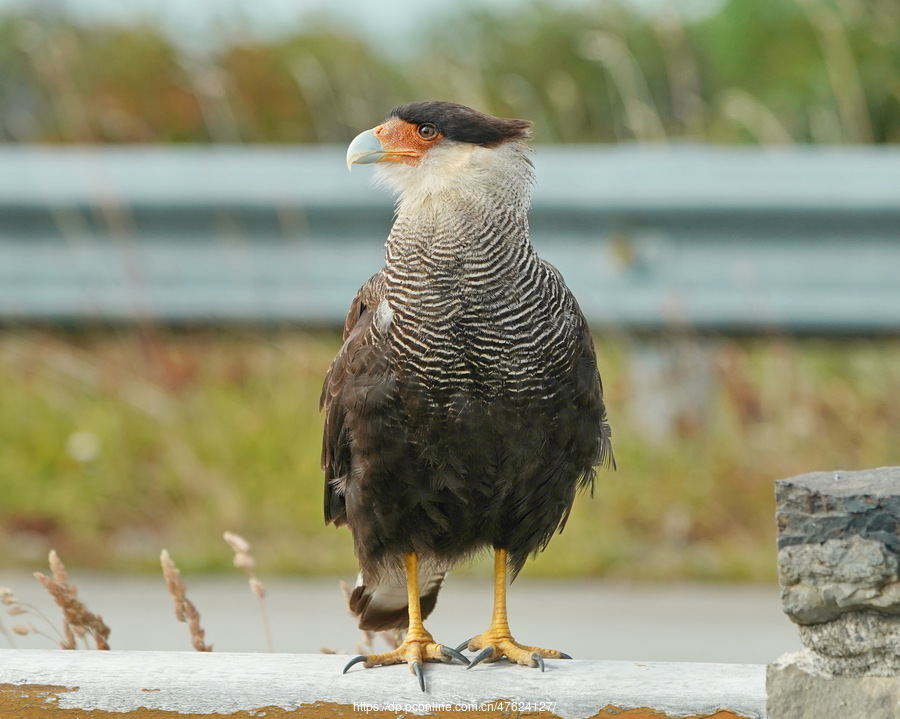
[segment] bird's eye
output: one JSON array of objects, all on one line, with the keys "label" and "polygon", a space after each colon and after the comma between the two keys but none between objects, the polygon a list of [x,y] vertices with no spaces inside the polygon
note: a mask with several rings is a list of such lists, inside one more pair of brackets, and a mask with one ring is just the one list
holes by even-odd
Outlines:
[{"label": "bird's eye", "polygon": [[437,127],[431,123],[424,123],[418,126],[417,130],[419,137],[425,140],[433,140],[438,134]]}]

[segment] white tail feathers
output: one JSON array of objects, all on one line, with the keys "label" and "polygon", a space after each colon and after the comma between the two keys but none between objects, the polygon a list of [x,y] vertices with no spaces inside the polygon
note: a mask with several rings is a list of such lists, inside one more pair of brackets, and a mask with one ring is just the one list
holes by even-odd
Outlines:
[{"label": "white tail feathers", "polygon": [[[358,617],[360,630],[381,631],[396,628],[404,628],[408,626],[408,608],[406,578],[404,573],[386,572],[375,578],[366,578],[360,573],[349,601],[350,611]],[[420,601],[423,619],[428,616],[435,606],[438,593],[446,576],[446,571],[437,571],[420,565],[418,572]]]}]

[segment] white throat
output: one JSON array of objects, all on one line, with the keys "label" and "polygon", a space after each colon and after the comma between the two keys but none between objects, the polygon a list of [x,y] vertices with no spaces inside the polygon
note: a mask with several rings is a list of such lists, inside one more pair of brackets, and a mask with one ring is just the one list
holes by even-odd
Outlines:
[{"label": "white throat", "polygon": [[440,210],[436,205],[482,205],[486,202],[512,205],[526,213],[530,203],[530,192],[533,181],[533,169],[527,154],[530,150],[525,143],[516,141],[489,148],[471,144],[444,140],[440,145],[433,148],[414,166],[398,163],[381,163],[376,166],[376,183],[388,188],[397,197],[398,215]]}]

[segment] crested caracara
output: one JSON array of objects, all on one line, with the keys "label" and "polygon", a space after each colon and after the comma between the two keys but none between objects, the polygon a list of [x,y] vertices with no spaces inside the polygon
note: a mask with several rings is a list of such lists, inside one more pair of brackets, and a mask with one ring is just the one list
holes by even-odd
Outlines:
[{"label": "crested caracara", "polygon": [[[539,552],[565,523],[577,490],[592,485],[595,466],[612,463],[610,436],[594,348],[586,319],[557,269],[539,258],[529,240],[528,213],[533,172],[528,145],[530,122],[490,116],[455,103],[431,101],[398,106],[384,123],[355,137],[348,149],[347,165],[375,163],[378,181],[397,195],[396,218],[385,245],[385,265],[362,286],[349,308],[341,348],[327,372],[320,403],[326,414],[323,447],[325,522],[351,527],[361,572],[350,603],[364,630],[409,627],[404,643],[394,651],[354,658],[368,666],[408,662],[424,691],[423,662],[465,660],[460,649],[479,652],[469,666],[500,659],[543,668],[543,659],[566,657],[562,652],[523,645],[512,638],[506,616],[507,573],[514,579],[529,555]],[[449,567],[487,548],[494,551],[494,609],[489,629],[455,650],[437,643],[423,626]]]}]

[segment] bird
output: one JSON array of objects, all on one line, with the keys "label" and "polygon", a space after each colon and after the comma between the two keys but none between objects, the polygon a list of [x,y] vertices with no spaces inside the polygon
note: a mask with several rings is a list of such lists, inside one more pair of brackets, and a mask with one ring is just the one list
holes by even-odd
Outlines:
[{"label": "bird", "polygon": [[[561,651],[524,645],[512,637],[507,616],[507,583],[564,528],[578,490],[592,488],[597,466],[614,466],[610,431],[595,349],[588,323],[559,271],[538,256],[530,240],[528,218],[535,172],[530,156],[530,121],[496,117],[457,103],[431,99],[394,107],[383,123],[358,135],[347,148],[347,166],[373,164],[377,182],[396,195],[395,217],[385,244],[385,265],[362,285],[349,307],[341,345],[326,374],[319,407],[325,413],[322,456],[325,523],[350,527],[360,571],[349,605],[362,630],[408,629],[402,644],[389,652],[356,656],[343,669],[407,663],[424,692],[424,662],[476,664],[501,660],[544,669],[544,659],[571,658]],[[489,629],[454,648],[437,642],[422,624],[432,610],[443,582],[453,565],[487,551],[494,554],[494,604]],[[471,662],[461,651],[478,652]]]}]

